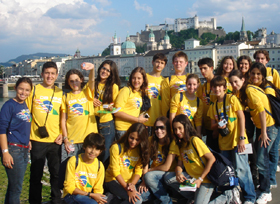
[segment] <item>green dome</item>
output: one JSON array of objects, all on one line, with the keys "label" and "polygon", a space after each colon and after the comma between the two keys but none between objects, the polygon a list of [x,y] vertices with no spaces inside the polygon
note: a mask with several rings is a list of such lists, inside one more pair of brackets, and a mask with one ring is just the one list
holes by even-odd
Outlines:
[{"label": "green dome", "polygon": [[130,41],[126,41],[122,44],[121,49],[136,49],[136,47],[134,43]]},{"label": "green dome", "polygon": [[155,38],[155,36],[152,29],[150,31],[152,32],[149,34],[149,38],[153,38],[151,37]]},{"label": "green dome", "polygon": [[164,40],[168,40],[167,39],[169,40],[170,39],[167,33],[167,32],[166,30],[166,35],[164,36]]}]

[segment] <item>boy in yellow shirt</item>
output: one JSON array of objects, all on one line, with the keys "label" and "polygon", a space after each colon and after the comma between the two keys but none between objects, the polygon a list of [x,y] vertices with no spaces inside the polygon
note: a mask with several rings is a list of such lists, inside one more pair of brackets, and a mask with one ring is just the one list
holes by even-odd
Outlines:
[{"label": "boy in yellow shirt", "polygon": [[207,115],[211,118],[211,127],[213,130],[218,129],[219,131],[219,146],[222,154],[226,157],[232,162],[236,172],[244,197],[245,203],[255,203],[256,195],[251,173],[249,164],[248,163],[248,154],[241,154],[245,149],[245,144],[248,144],[248,139],[246,135],[245,128],[245,119],[242,107],[238,99],[235,95],[225,93],[226,87],[226,81],[224,77],[220,76],[217,76],[212,79],[210,84],[212,91],[216,94],[217,100],[212,104],[211,104]]},{"label": "boy in yellow shirt", "polygon": [[185,85],[187,74],[185,70],[185,69],[188,63],[188,57],[183,51],[179,51],[174,54],[172,61],[175,70],[175,74],[170,77],[168,77],[164,80],[163,80],[161,88],[162,88],[162,115],[168,117],[169,117],[169,114],[170,102],[173,96],[177,93],[186,91],[186,83]]},{"label": "boy in yellow shirt", "polygon": [[76,156],[72,156],[69,160],[67,164],[63,193],[64,199],[67,203],[83,203],[92,204],[103,203],[107,203],[105,194],[103,195],[104,169],[103,164],[97,158],[100,154],[105,148],[105,138],[101,135],[97,133],[90,133],[85,139],[83,144],[83,148],[85,152]]},{"label": "boy in yellow shirt", "polygon": [[158,53],[153,56],[153,60],[152,62],[153,66],[153,70],[149,73],[146,74],[148,81],[148,90],[147,88],[148,94],[149,99],[150,97],[151,106],[147,112],[150,117],[148,121],[143,124],[148,127],[148,132],[150,137],[152,134],[152,127],[153,127],[156,120],[156,119],[162,115],[161,110],[162,103],[162,99],[161,84],[164,79],[164,77],[160,75],[167,63],[167,57],[162,53]]}]

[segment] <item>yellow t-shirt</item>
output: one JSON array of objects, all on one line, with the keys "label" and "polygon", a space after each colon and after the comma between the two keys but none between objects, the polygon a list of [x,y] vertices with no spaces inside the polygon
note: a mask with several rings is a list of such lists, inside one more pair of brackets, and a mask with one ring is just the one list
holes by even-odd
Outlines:
[{"label": "yellow t-shirt", "polygon": [[[187,116],[188,116],[189,119],[194,127],[196,126],[197,127],[202,125],[203,105],[202,101],[197,97],[193,100],[191,100],[187,97],[185,92],[182,92],[183,95],[182,100],[183,101],[180,101],[181,95],[181,93],[178,93],[174,95],[171,101],[170,106],[170,113],[176,113],[176,115],[183,114]],[[199,100],[199,107],[197,107],[197,100]]]},{"label": "yellow t-shirt", "polygon": [[[248,85],[246,89],[246,93],[248,97],[248,106],[250,110],[250,113],[254,122],[255,126],[260,129],[261,129],[261,124],[259,116],[259,113],[266,110],[264,109],[267,109],[271,114],[271,109],[269,101],[263,90],[260,87],[252,85]],[[275,124],[275,122],[273,118],[268,114],[266,112],[266,126],[269,127]],[[268,88],[267,93],[269,90]]]},{"label": "yellow t-shirt", "polygon": [[78,165],[76,168],[76,156],[73,156],[68,160],[67,165],[65,177],[63,193],[63,197],[64,197],[68,194],[72,194],[75,189],[77,188],[82,191],[89,192],[93,191],[95,193],[103,194],[104,173],[105,173],[104,167],[102,162],[99,162],[97,158],[94,159],[93,163],[89,164],[85,163],[82,158],[81,153],[78,157]]},{"label": "yellow t-shirt", "polygon": [[178,145],[177,145],[175,140],[172,140],[172,141],[169,148],[169,153],[167,154],[172,154],[176,155],[176,157],[180,156],[180,153]]},{"label": "yellow t-shirt", "polygon": [[[132,89],[127,87],[125,87],[121,89],[115,103],[115,107],[119,108],[120,106],[121,108],[120,112],[123,112],[130,115],[135,117],[139,117],[142,104],[142,98],[141,93],[140,91],[136,92],[132,91]],[[115,123],[116,129],[121,131],[125,131],[134,123],[125,121],[117,117],[115,119]]]},{"label": "yellow t-shirt", "polygon": [[[225,103],[226,105],[226,113],[228,117],[229,118],[226,118],[227,122],[227,126],[230,132],[227,136],[223,137],[219,134],[219,146],[220,150],[230,150],[234,149],[237,145],[239,141],[240,128],[237,113],[235,113],[239,110],[243,111],[242,107],[238,99],[235,95],[229,94],[227,94]],[[223,101],[221,102],[217,102],[217,100],[214,104],[210,105],[210,107],[208,113],[211,119],[216,120],[218,123],[218,119],[216,107],[216,103],[218,103],[218,112],[220,116],[220,119],[224,119],[224,114]],[[248,139],[246,136],[246,132],[242,136],[246,137],[245,141],[246,145],[248,143]]]},{"label": "yellow t-shirt", "polygon": [[280,80],[278,71],[275,69],[273,69],[273,76],[272,73],[272,68],[268,67],[266,68],[267,72],[267,76],[266,79],[271,82],[279,89],[280,89]]},{"label": "yellow t-shirt", "polygon": [[[104,110],[103,107],[103,102],[99,107],[95,107],[94,109],[95,113],[96,116],[100,117],[100,123],[104,123],[113,120],[113,118],[112,114],[108,113],[106,114],[102,113],[98,113],[96,112],[100,110]],[[97,94],[98,98],[101,102],[103,101],[103,97],[104,89],[105,84],[99,83],[98,86]],[[115,101],[119,92],[119,88],[117,84],[114,84],[112,89],[113,97],[113,103],[115,103]]]},{"label": "yellow t-shirt", "polygon": [[[166,160],[166,158],[164,154],[162,149],[162,145],[160,144],[158,144],[157,153],[156,159],[153,160],[151,166],[151,168],[159,166],[164,164]],[[169,170],[171,172],[175,170],[176,164],[176,160],[174,159],[171,166]],[[149,144],[151,145],[152,140],[152,136],[148,138],[149,140]]]},{"label": "yellow t-shirt", "polygon": [[[180,155],[179,160],[183,161],[183,164],[185,168],[187,173],[193,178],[194,178],[198,179],[202,174],[204,170],[204,167],[199,157],[201,157],[201,158],[205,165],[207,162],[205,158],[203,156],[208,153],[210,153],[209,149],[202,140],[195,136],[190,137],[190,141],[192,140],[193,145],[190,143],[187,147],[187,143],[184,143],[180,149]],[[205,177],[202,183],[211,183],[209,179]],[[199,155],[198,156],[193,146],[194,145]],[[191,139],[194,138],[193,140]]]},{"label": "yellow t-shirt", "polygon": [[79,94],[73,94],[72,92],[68,93],[63,96],[63,101],[61,109],[63,113],[67,113],[67,119],[66,123],[67,129],[67,136],[69,141],[73,139],[75,144],[79,143],[83,143],[84,139],[88,134],[93,132],[98,133],[96,120],[95,118],[93,104],[93,93],[88,86],[87,83]]},{"label": "yellow t-shirt", "polygon": [[180,76],[172,75],[171,78],[168,77],[163,80],[162,83],[162,114],[163,116],[167,116],[167,113],[170,107],[170,102],[172,98],[176,93],[181,92],[185,92],[186,90],[186,79],[188,74],[186,75]]},{"label": "yellow t-shirt", "polygon": [[227,83],[226,82],[227,87],[226,92],[227,93],[229,94],[232,93],[233,89],[228,77],[223,77],[225,78]]},{"label": "yellow t-shirt", "polygon": [[107,170],[106,171],[105,178],[105,182],[109,182],[113,180],[116,180],[117,175],[121,175],[124,180],[126,183],[131,182],[131,180],[134,174],[138,174],[141,178],[143,168],[141,162],[139,147],[129,150],[126,152],[124,152],[124,145],[125,144],[121,143],[121,153],[120,153],[118,144],[115,144],[111,146],[110,151],[110,163]]},{"label": "yellow t-shirt", "polygon": [[161,84],[164,79],[165,78],[161,76],[159,77],[150,76],[152,75],[146,73],[148,81],[148,86],[147,91],[149,99],[150,97],[151,106],[149,110],[146,112],[148,113],[150,117],[149,120],[143,125],[149,126],[153,126],[156,119],[161,116],[162,97],[161,96]]},{"label": "yellow t-shirt", "polygon": [[207,130],[211,130],[211,118],[208,116],[207,115],[210,105],[211,104],[217,99],[215,94],[211,91],[210,87],[210,83],[206,82],[202,85],[202,83],[198,88],[196,94],[197,98],[198,97],[202,100],[203,104],[203,125]]},{"label": "yellow t-shirt", "polygon": [[[57,137],[61,134],[60,127],[60,115],[62,100],[63,93],[61,89],[55,86],[55,93],[53,89],[49,89],[44,87],[40,84],[35,85],[35,92],[33,101],[32,103],[33,93],[33,89],[29,97],[25,100],[28,107],[32,112],[32,118],[31,127],[30,140],[41,142],[49,143],[53,143]],[[46,121],[46,128],[50,137],[42,138],[39,137],[38,127],[34,121],[36,121],[39,126],[44,126],[45,122]],[[49,112],[48,116],[47,121],[46,120],[47,114]],[[53,99],[52,99],[53,92],[54,94]]]}]

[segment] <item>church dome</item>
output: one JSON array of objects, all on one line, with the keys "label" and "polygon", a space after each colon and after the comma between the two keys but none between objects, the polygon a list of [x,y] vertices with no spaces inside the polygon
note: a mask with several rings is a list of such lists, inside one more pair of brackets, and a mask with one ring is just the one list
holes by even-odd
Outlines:
[{"label": "church dome", "polygon": [[121,49],[136,49],[136,47],[134,43],[130,41],[126,41],[122,44]]}]

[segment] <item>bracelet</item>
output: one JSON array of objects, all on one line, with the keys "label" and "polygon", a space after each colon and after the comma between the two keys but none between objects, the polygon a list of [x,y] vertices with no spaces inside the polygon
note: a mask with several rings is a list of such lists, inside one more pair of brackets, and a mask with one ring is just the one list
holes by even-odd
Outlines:
[{"label": "bracelet", "polygon": [[68,139],[67,135],[66,137],[65,135],[63,138],[63,142],[65,139]]},{"label": "bracelet", "polygon": [[90,192],[86,195],[89,197],[90,197]]},{"label": "bracelet", "polygon": [[203,180],[200,176],[198,179],[202,182],[203,182]]},{"label": "bracelet", "polygon": [[4,153],[8,152],[8,149],[4,149],[3,148],[2,153]]}]

